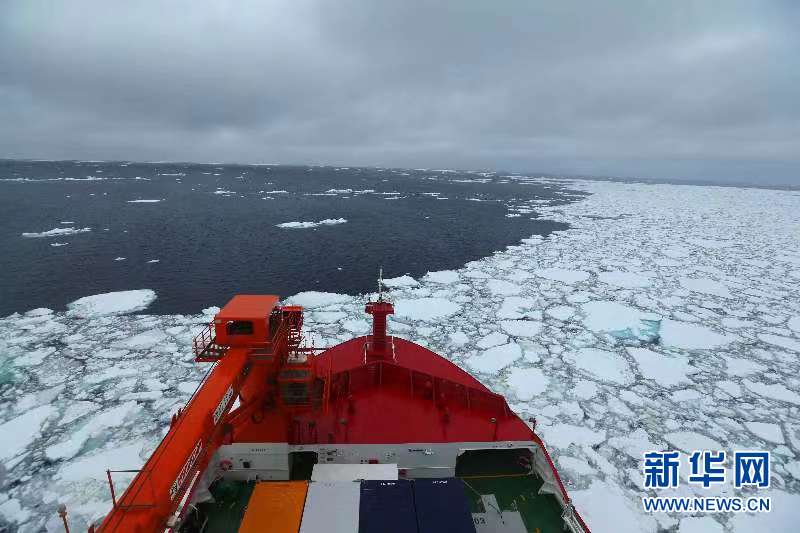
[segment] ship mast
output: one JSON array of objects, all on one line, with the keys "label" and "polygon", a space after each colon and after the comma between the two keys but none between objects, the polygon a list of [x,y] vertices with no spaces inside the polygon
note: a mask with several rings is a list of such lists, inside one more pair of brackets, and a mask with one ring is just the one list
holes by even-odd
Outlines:
[{"label": "ship mast", "polygon": [[368,339],[366,345],[366,357],[369,359],[393,359],[395,355],[389,353],[387,339],[387,315],[394,313],[393,305],[389,302],[384,300],[383,293],[382,266],[379,270],[378,287],[378,296],[377,301],[367,303],[365,312],[373,316],[373,326],[372,335]]}]

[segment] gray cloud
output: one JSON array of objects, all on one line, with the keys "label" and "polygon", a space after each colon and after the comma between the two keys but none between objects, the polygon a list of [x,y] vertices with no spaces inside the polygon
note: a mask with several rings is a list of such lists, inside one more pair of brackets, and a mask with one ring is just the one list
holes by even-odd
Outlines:
[{"label": "gray cloud", "polygon": [[783,182],[800,182],[800,33],[800,10],[795,2],[669,2],[634,0],[627,2],[452,1],[249,1],[227,2],[83,0],[64,2],[13,0],[0,3],[0,156],[17,157],[311,163],[452,167]]}]

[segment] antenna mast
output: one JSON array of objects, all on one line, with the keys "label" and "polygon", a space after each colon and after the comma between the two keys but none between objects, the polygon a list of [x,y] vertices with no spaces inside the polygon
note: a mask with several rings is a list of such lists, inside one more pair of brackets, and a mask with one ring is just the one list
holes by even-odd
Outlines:
[{"label": "antenna mast", "polygon": [[383,284],[382,279],[382,267],[379,267],[378,289],[378,301],[383,301],[382,292],[382,288]]}]

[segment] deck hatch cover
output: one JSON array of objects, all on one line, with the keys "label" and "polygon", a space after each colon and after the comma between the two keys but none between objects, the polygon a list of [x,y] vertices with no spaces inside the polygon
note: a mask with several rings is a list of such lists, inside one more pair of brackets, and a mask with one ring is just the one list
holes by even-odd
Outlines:
[{"label": "deck hatch cover", "polygon": [[448,478],[444,479],[414,479],[413,488],[417,519],[419,533],[475,533],[475,528],[462,480],[455,478]]},{"label": "deck hatch cover", "polygon": [[359,533],[417,533],[417,524],[411,482],[407,480],[385,481],[369,480],[361,482],[361,497],[359,513]]}]

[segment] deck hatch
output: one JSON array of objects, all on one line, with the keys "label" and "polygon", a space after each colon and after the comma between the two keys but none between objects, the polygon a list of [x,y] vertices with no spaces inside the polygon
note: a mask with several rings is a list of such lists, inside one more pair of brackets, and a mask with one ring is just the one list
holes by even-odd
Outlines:
[{"label": "deck hatch", "polygon": [[417,527],[411,482],[407,480],[387,481],[368,480],[361,483],[361,488],[359,516],[359,533],[417,533]]},{"label": "deck hatch", "polygon": [[462,480],[455,478],[445,479],[414,479],[413,484],[413,489],[418,528],[419,533],[475,533],[475,528]]},{"label": "deck hatch", "polygon": [[300,533],[358,533],[359,526],[360,482],[344,481],[342,482],[314,482],[309,485]]},{"label": "deck hatch", "polygon": [[238,531],[242,533],[262,533],[266,531],[273,533],[297,533],[300,527],[308,486],[307,481],[293,481],[289,482],[263,482],[256,485],[250,497],[244,517]]}]

